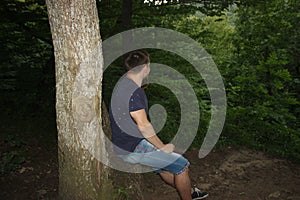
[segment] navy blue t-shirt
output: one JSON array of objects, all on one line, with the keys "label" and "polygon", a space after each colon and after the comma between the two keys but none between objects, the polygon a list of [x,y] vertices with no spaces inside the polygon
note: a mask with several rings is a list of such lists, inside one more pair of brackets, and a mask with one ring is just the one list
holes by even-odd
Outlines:
[{"label": "navy blue t-shirt", "polygon": [[124,76],[118,83],[114,90],[111,101],[110,110],[110,118],[112,133],[112,140],[113,144],[118,147],[114,148],[115,152],[122,155],[127,154],[133,152],[138,143],[144,138],[142,134],[138,128],[135,122],[130,115],[130,112],[140,110],[144,108],[148,116],[148,103],[147,98],[143,89],[137,85],[134,81]]}]

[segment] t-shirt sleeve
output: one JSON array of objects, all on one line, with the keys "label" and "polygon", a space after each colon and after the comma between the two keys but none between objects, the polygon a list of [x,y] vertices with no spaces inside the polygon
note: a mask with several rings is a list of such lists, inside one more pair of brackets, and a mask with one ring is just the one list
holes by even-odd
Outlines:
[{"label": "t-shirt sleeve", "polygon": [[131,112],[143,109],[147,110],[146,109],[147,105],[146,104],[144,96],[145,95],[143,90],[140,88],[136,90],[131,97],[129,103],[129,112]]}]

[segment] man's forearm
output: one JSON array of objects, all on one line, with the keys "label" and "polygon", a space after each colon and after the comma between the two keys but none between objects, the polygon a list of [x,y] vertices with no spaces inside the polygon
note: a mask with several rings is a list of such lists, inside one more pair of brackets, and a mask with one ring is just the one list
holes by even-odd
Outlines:
[{"label": "man's forearm", "polygon": [[138,126],[139,129],[144,137],[151,143],[156,147],[159,149],[160,149],[165,146],[164,145],[164,144],[156,134],[154,129],[151,123],[148,124],[144,126]]}]

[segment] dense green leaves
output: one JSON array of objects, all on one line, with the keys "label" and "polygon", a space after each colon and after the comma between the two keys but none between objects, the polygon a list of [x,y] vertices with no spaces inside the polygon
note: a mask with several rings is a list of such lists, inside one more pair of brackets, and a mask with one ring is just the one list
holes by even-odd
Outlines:
[{"label": "dense green leaves", "polygon": [[[11,113],[11,107],[15,107],[18,114],[41,114],[47,113],[54,110],[52,107],[54,101],[53,97],[54,93],[54,71],[52,51],[52,42],[48,22],[46,8],[44,1],[32,0],[20,1],[3,0],[0,4],[0,17],[1,21],[0,26],[0,67],[1,71],[0,76],[0,91],[5,92],[5,96],[1,96],[0,102],[3,106],[2,113]],[[39,111],[40,113],[34,111]]]},{"label": "dense green leaves", "polygon": [[[242,128],[247,134],[251,135],[250,145],[258,147],[287,156],[299,156],[299,144],[295,145],[294,141],[299,141],[300,135],[299,122],[299,110],[295,109],[299,104],[299,82],[299,63],[296,58],[299,53],[299,32],[294,32],[299,29],[299,1],[293,1],[274,0],[270,1],[254,1],[250,4],[245,4],[239,8],[235,44],[237,48],[236,55],[236,68],[240,66],[241,70],[233,70],[233,74],[231,82],[232,86],[231,92],[228,97],[234,99],[234,103],[231,105],[234,109],[229,109],[229,123],[233,124],[240,119],[238,126],[231,126],[230,132],[237,128]],[[238,130],[236,134],[240,134]]]},{"label": "dense green leaves", "polygon": [[[219,144],[224,145],[232,144],[237,145],[246,145],[300,160],[300,103],[300,2],[296,0],[275,0],[261,1],[257,0],[237,1],[168,1],[161,5],[155,5],[155,1],[150,1],[146,4],[141,1],[132,1],[132,10],[127,21],[123,19],[126,6],[122,6],[122,1],[101,0],[97,1],[100,19],[101,35],[103,40],[130,27],[124,26],[130,24],[132,28],[139,27],[164,27],[184,33],[198,42],[213,58],[223,78],[226,88],[228,105],[226,123]],[[0,15],[1,19],[0,30],[0,80],[0,89],[3,94],[0,100],[3,114],[13,113],[22,116],[50,113],[54,112],[54,59],[45,3],[39,0],[3,0],[0,4]],[[170,66],[185,76],[193,88],[197,96],[201,113],[199,130],[193,145],[200,146],[206,133],[211,114],[210,96],[203,79],[188,62],[172,53],[158,50],[148,49],[150,53],[152,62],[160,63]],[[170,141],[178,129],[180,117],[180,107],[176,98],[169,90],[161,86],[153,84],[146,90],[151,104],[161,103],[165,108],[168,114],[167,123],[159,135],[166,141]],[[108,103],[115,83],[123,73],[122,58],[118,58],[105,72],[103,83],[103,92],[104,100]],[[7,154],[7,159],[11,159],[12,154]]]}]

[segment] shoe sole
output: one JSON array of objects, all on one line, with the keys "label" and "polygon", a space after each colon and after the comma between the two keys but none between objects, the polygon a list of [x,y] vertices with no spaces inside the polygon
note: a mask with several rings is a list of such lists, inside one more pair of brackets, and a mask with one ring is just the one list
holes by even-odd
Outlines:
[{"label": "shoe sole", "polygon": [[209,196],[208,194],[206,195],[205,196],[192,199],[193,200],[200,200],[205,198]]}]

